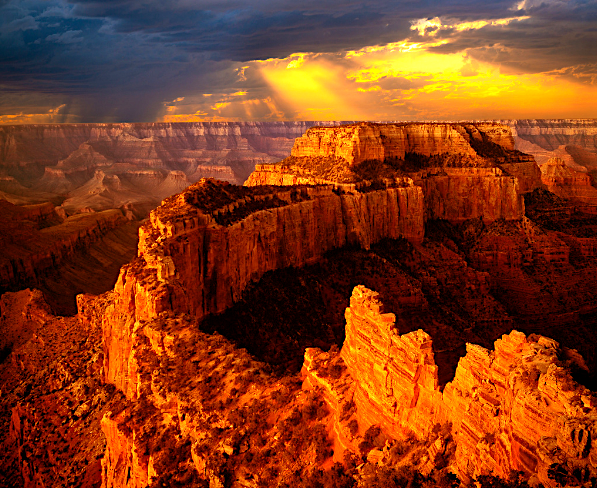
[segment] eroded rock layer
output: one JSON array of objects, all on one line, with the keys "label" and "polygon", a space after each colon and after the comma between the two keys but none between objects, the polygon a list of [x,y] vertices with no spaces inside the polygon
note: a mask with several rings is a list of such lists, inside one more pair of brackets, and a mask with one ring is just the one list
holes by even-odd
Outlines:
[{"label": "eroded rock layer", "polygon": [[[558,343],[545,337],[514,331],[495,342],[494,352],[474,344],[467,344],[467,353],[460,361],[453,380],[440,393],[430,337],[422,329],[401,336],[396,328],[394,314],[384,312],[377,294],[363,287],[356,287],[353,293],[350,306],[346,312],[346,340],[340,354],[354,383],[347,392],[328,383],[330,405],[341,403],[340,397],[351,396],[356,405],[359,421],[367,426],[377,424],[392,437],[399,438],[411,430],[419,437],[429,437],[435,425],[449,423],[456,448],[453,467],[463,481],[491,473],[506,478],[511,471],[522,471],[534,481],[549,486],[587,481],[595,476],[597,469],[597,447],[592,443],[597,427],[597,395],[573,381]],[[308,351],[304,370],[311,384],[322,384],[316,358],[321,352]],[[351,382],[344,380],[334,382],[339,385]]]},{"label": "eroded rock layer", "polygon": [[28,287],[35,287],[42,290],[53,310],[62,315],[72,315],[76,314],[75,295],[83,291],[101,293],[113,287],[120,266],[128,261],[134,256],[137,243],[137,231],[139,224],[130,210],[113,209],[100,212],[84,213],[67,217],[62,209],[49,203],[36,205],[18,206],[0,199],[0,246],[3,252],[0,258],[0,292],[15,291]]},{"label": "eroded rock layer", "polygon": [[247,178],[257,164],[272,162],[288,156],[295,138],[303,134],[306,129],[321,122],[246,122],[242,123],[156,123],[134,124],[61,124],[5,126],[0,127],[0,196],[18,205],[52,200],[60,204],[70,214],[89,208],[98,211],[130,204],[145,212],[158,205],[161,200],[180,191],[203,177],[213,177],[240,184]]},{"label": "eroded rock layer", "polygon": [[553,157],[541,166],[541,178],[544,185],[553,193],[563,198],[569,199],[575,202],[582,202],[593,206],[597,206],[597,189],[593,185],[593,179],[590,174],[573,169],[561,159]]},{"label": "eroded rock layer", "polygon": [[135,396],[135,385],[129,385],[129,360],[131,335],[136,321],[157,316],[161,312],[169,310],[179,313],[191,313],[199,319],[222,312],[239,300],[245,287],[268,271],[290,266],[300,266],[320,260],[325,252],[351,244],[366,248],[384,238],[404,237],[417,243],[423,238],[423,207],[421,189],[404,180],[403,186],[365,193],[337,194],[331,187],[309,187],[286,189],[271,187],[236,187],[223,182],[203,180],[182,193],[168,200],[151,214],[151,220],[140,229],[139,258],[123,268],[115,288],[113,304],[106,312],[104,335],[106,345],[105,370],[106,378],[131,396]]},{"label": "eroded rock layer", "polygon": [[503,218],[509,220],[520,219],[524,213],[524,205],[521,194],[541,185],[540,172],[533,158],[516,151],[510,128],[505,125],[489,123],[467,124],[425,124],[421,123],[399,124],[360,124],[330,128],[312,128],[295,141],[290,158],[274,165],[258,165],[246,185],[287,185],[311,183],[332,183],[350,188],[385,183],[399,176],[407,175],[423,188],[427,219],[440,218],[455,222],[478,217],[491,221]]}]

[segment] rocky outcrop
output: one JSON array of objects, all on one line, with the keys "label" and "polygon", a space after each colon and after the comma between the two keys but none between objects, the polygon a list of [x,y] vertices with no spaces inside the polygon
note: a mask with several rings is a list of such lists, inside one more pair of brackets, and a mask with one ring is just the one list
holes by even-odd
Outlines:
[{"label": "rocky outcrop", "polygon": [[490,123],[468,124],[424,124],[420,123],[388,124],[361,124],[332,128],[311,128],[295,142],[290,158],[273,165],[258,165],[245,185],[259,185],[332,184],[350,188],[372,185],[372,180],[385,186],[401,175],[407,174],[423,189],[427,219],[443,219],[455,222],[481,217],[489,221],[500,219],[513,220],[520,219],[524,214],[523,194],[541,185],[540,172],[533,158],[514,150],[514,141],[508,126]]},{"label": "rocky outcrop", "polygon": [[384,313],[383,306],[376,293],[361,286],[354,289],[346,315],[346,337],[341,353],[349,372],[356,383],[354,398],[359,413],[358,418],[364,429],[374,424],[381,425],[388,434],[395,438],[403,436],[406,430],[411,430],[421,437],[430,433],[434,425],[445,421],[438,381],[437,367],[434,362],[431,337],[421,329],[401,336],[395,326],[396,316],[391,313]]},{"label": "rocky outcrop", "polygon": [[0,322],[0,331],[5,338],[13,338],[10,354],[1,358],[0,365],[1,390],[0,403],[0,485],[15,487],[65,487],[79,486],[92,487],[101,485],[101,460],[106,444],[100,428],[100,420],[107,411],[116,410],[123,401],[122,395],[111,386],[102,383],[100,376],[102,350],[99,323],[81,324],[76,317],[53,317],[38,291],[23,290],[17,293],[7,293],[2,296],[2,318]]},{"label": "rocky outcrop", "polygon": [[553,193],[559,196],[573,201],[586,203],[592,205],[597,205],[597,189],[593,185],[593,180],[591,176],[585,172],[580,172],[573,169],[560,158],[551,158],[546,163],[541,166],[541,179],[546,188]]},{"label": "rocky outcrop", "polygon": [[[346,315],[346,337],[341,356],[355,385],[349,390],[333,387],[326,397],[333,408],[347,396],[355,402],[359,421],[368,425],[377,424],[383,431],[395,438],[403,437],[408,430],[422,438],[430,436],[436,425],[448,424],[456,447],[452,467],[463,481],[490,474],[506,477],[512,470],[525,472],[533,483],[540,482],[549,488],[566,484],[579,485],[595,477],[597,449],[592,443],[597,425],[597,395],[573,381],[566,362],[561,359],[566,356],[556,341],[537,335],[526,336],[516,330],[496,341],[494,352],[473,344],[467,344],[467,353],[459,362],[454,379],[440,393],[431,338],[422,330],[400,335],[395,326],[395,314],[385,313],[376,293],[360,286],[355,288]],[[303,372],[311,384],[321,384],[320,363],[315,359],[320,353],[308,351]],[[440,451],[445,447],[447,439],[439,439]],[[340,385],[350,383],[345,379],[328,384]]]},{"label": "rocky outcrop", "polygon": [[467,354],[459,363],[454,381],[446,386],[443,394],[445,403],[450,410],[450,418],[457,446],[456,465],[464,479],[489,472],[504,477],[512,470],[521,470],[547,486],[556,486],[560,483],[579,484],[595,476],[595,458],[597,451],[591,444],[597,418],[597,401],[595,394],[573,381],[569,371],[562,364],[558,342],[540,336],[528,336],[515,331],[495,342],[495,352],[473,345],[467,346]]},{"label": "rocky outcrop", "polygon": [[302,187],[287,189],[272,187],[237,187],[221,182],[203,180],[181,194],[166,200],[163,206],[152,212],[150,222],[140,228],[139,259],[123,268],[115,288],[113,302],[106,312],[104,327],[106,380],[116,385],[130,397],[135,396],[136,386],[130,384],[129,358],[134,324],[139,320],[147,320],[169,310],[179,313],[190,313],[199,319],[222,312],[239,300],[245,287],[268,271],[291,266],[300,266],[320,260],[325,252],[348,245],[354,245],[366,248],[384,238],[404,237],[418,243],[423,238],[423,211],[421,190],[405,181],[405,186],[364,193],[339,194],[329,187]]},{"label": "rocky outcrop", "polygon": [[[470,144],[468,134],[460,125],[452,124],[373,124],[363,123],[361,124],[334,129],[322,128],[313,128],[296,140],[291,153],[293,157],[319,157],[344,159],[349,165],[355,165],[367,160],[404,159],[407,153],[417,153],[427,156],[444,153],[461,154],[473,157],[477,155]],[[498,133],[496,139],[501,141],[505,138]],[[511,138],[508,142],[513,146]]]}]

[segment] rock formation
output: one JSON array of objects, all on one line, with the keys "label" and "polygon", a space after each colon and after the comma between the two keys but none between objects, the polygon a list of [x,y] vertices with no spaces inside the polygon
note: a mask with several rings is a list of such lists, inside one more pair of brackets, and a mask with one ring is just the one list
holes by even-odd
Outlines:
[{"label": "rock formation", "polygon": [[[506,478],[511,471],[523,471],[535,481],[548,486],[556,486],[560,483],[580,484],[596,477],[597,471],[597,447],[593,446],[597,417],[597,395],[575,382],[561,360],[562,352],[557,342],[541,336],[530,336],[514,331],[498,340],[493,351],[471,344],[467,344],[467,353],[460,361],[453,381],[447,384],[442,393],[439,388],[431,338],[422,329],[400,336],[396,327],[394,314],[385,313],[377,294],[363,287],[356,287],[346,314],[346,340],[340,354],[353,381],[343,379],[339,383],[352,385],[349,391],[335,391],[325,398],[331,398],[335,395],[352,396],[362,428],[376,424],[393,438],[401,438],[410,430],[418,437],[430,437],[435,425],[449,423],[456,448],[453,467],[463,481],[491,473]],[[321,384],[316,357],[322,352],[308,351],[304,370],[310,384]]]},{"label": "rock formation", "polygon": [[552,119],[538,120],[522,119],[520,120],[501,121],[511,126],[516,143],[514,147],[525,153],[533,155],[537,162],[541,166],[554,157],[562,159],[566,165],[576,171],[591,173],[594,178],[597,167],[597,124],[595,119]]},{"label": "rock formation", "polygon": [[140,228],[139,258],[123,269],[116,285],[113,305],[106,312],[104,336],[106,345],[105,366],[106,379],[131,396],[136,388],[130,385],[128,359],[131,349],[130,339],[135,321],[149,319],[164,311],[171,310],[178,313],[190,313],[199,319],[222,312],[239,300],[245,287],[268,271],[290,266],[300,266],[319,260],[325,252],[351,244],[366,248],[381,239],[403,237],[419,242],[423,236],[423,211],[421,190],[405,180],[404,186],[365,193],[337,194],[332,187],[299,187],[290,189],[271,187],[236,187],[223,182],[203,179],[180,194],[165,201],[164,205],[152,212],[150,222]]},{"label": "rock formation", "polygon": [[[75,314],[74,295],[82,289],[99,293],[109,289],[114,283],[112,276],[122,264],[133,258],[137,240],[136,236],[139,223],[130,212],[114,209],[96,213],[84,213],[67,217],[62,207],[55,207],[51,203],[35,205],[18,206],[0,199],[0,247],[3,251],[0,261],[0,292],[15,291],[32,286],[42,289],[56,312]],[[85,271],[95,263],[100,267],[90,272]],[[72,268],[75,263],[84,269],[78,271]]]},{"label": "rock formation", "polygon": [[301,135],[309,127],[322,124],[318,122],[296,122],[274,123],[248,122],[240,123],[81,124],[0,126],[0,196],[16,204],[36,203],[46,201],[61,203],[67,197],[64,207],[70,215],[88,207],[98,211],[133,203],[140,210],[147,212],[159,204],[162,199],[175,193],[204,177],[213,177],[240,184],[247,178],[257,164],[272,162],[288,156],[295,138]]},{"label": "rock formation", "polygon": [[576,171],[559,158],[551,158],[541,166],[541,179],[544,185],[553,193],[561,197],[577,202],[581,202],[593,205],[597,205],[597,189],[593,185],[593,180],[591,176],[585,172]]},{"label": "rock formation", "polygon": [[422,188],[425,196],[426,219],[440,218],[455,222],[481,217],[490,221],[502,218],[510,220],[522,218],[524,207],[521,194],[540,186],[540,173],[533,159],[514,150],[514,141],[508,126],[496,124],[420,124],[360,124],[336,128],[312,128],[294,144],[290,158],[274,165],[258,165],[246,184],[251,185],[273,184],[284,185],[311,183],[325,183],[366,185],[372,179],[390,179],[407,173]]},{"label": "rock formation", "polygon": [[[30,486],[99,485],[106,488],[191,485],[208,486],[380,486],[390,477],[399,486],[449,486],[449,470],[466,482],[491,474],[506,479],[511,471],[521,471],[523,478],[552,487],[593,482],[597,475],[593,443],[596,401],[593,393],[573,380],[586,369],[581,357],[560,339],[582,336],[588,365],[596,366],[594,321],[597,297],[593,290],[597,237],[595,219],[538,187],[538,169],[532,158],[515,151],[508,128],[498,124],[395,124],[389,127],[367,124],[308,132],[296,145],[298,152],[277,165],[261,166],[244,187],[206,178],[164,201],[141,227],[137,257],[122,269],[114,289],[99,296],[79,295],[77,318],[52,318],[35,293],[3,297],[2,316],[27,318],[19,329],[0,322],[4,329],[23,333],[2,365],[1,423],[11,433],[2,440],[2,463],[6,484],[20,478]],[[308,287],[318,301],[304,304],[318,314],[345,308],[345,336],[333,336],[333,326],[308,323],[313,335],[331,335],[341,350],[306,349],[301,379],[260,362],[219,333],[234,311],[241,322],[252,324],[242,308],[251,291],[270,278],[283,304],[266,335],[283,354],[305,345],[285,330],[294,304]],[[123,155],[137,143],[151,161],[158,153],[151,141],[122,135]],[[51,207],[34,208],[29,227],[39,230],[55,212]],[[98,178],[105,187],[125,187],[128,179],[98,169]],[[396,314],[387,313],[372,284],[352,290],[356,278],[378,285]],[[535,330],[553,332],[562,344],[530,332]],[[236,334],[261,335],[263,329],[246,327]],[[288,276],[298,276],[294,294],[289,292]],[[348,309],[338,294],[353,292]],[[85,439],[74,454],[75,435]],[[463,350],[462,338],[478,343]],[[84,148],[73,159],[94,154]],[[171,174],[173,186],[185,172]],[[254,303],[264,314],[267,304]],[[42,389],[47,378],[52,392]],[[281,269],[288,273],[275,281]]]}]

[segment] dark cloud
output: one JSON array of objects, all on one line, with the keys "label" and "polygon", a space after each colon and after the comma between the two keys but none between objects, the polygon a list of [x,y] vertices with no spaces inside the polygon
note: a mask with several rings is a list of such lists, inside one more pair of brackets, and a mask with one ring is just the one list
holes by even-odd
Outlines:
[{"label": "dark cloud", "polygon": [[[25,91],[61,95],[71,110],[77,110],[81,120],[153,120],[165,101],[192,93],[245,89],[265,91],[264,81],[257,77],[240,84],[234,69],[249,61],[284,56],[297,52],[333,52],[404,40],[449,39],[450,43],[434,48],[437,52],[454,52],[466,50],[471,58],[500,64],[504,69],[522,72],[562,70],[573,65],[590,65],[597,57],[597,1],[526,0],[517,11],[513,1],[434,0],[418,1],[373,0],[365,1],[227,0],[70,0],[0,0],[0,86],[7,91]],[[430,29],[423,38],[410,28],[412,20],[438,17],[455,22],[498,19],[525,15],[532,17],[524,21],[472,30],[436,29],[432,38]],[[562,74],[583,82],[594,79],[570,69]],[[380,82],[399,89],[404,81],[389,78]]]}]

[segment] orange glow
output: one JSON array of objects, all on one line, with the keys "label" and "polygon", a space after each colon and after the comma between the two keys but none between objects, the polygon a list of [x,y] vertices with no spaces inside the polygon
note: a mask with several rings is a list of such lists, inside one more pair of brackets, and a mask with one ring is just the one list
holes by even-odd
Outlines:
[{"label": "orange glow", "polygon": [[259,69],[276,94],[296,111],[295,119],[334,120],[387,120],[525,118],[590,117],[597,113],[597,90],[594,85],[576,83],[555,73],[521,74],[503,73],[498,66],[471,60],[466,52],[439,55],[427,49],[434,44],[404,42],[366,48],[341,55],[300,54],[281,60],[270,60],[259,62]]},{"label": "orange glow", "polygon": [[[521,74],[505,71],[498,65],[476,60],[465,51],[446,54],[434,52],[433,48],[446,44],[447,40],[438,40],[426,34],[430,41],[416,42],[403,41],[379,46],[368,46],[360,50],[336,53],[296,53],[285,58],[251,62],[235,70],[238,88],[227,94],[199,94],[193,98],[180,97],[165,104],[160,121],[322,120],[445,120],[535,118],[592,118],[597,112],[597,87],[589,75],[582,77],[576,73],[592,73],[581,66],[571,66],[547,73]],[[446,28],[477,29],[490,24],[481,22],[442,25]],[[266,87],[246,89],[242,80],[249,77],[266,81]],[[520,17],[492,21],[492,25],[523,21]],[[413,29],[425,29],[425,25],[413,24]],[[495,45],[497,51],[508,49],[503,46]],[[428,20],[432,25],[436,19]]]},{"label": "orange glow", "polygon": [[346,120],[355,118],[360,119],[367,115],[355,101],[353,95],[354,89],[347,86],[346,78],[341,68],[324,59],[307,59],[301,57],[299,62],[281,60],[269,60],[261,63],[261,73],[277,96],[284,100],[295,112],[294,118],[298,120]]}]

